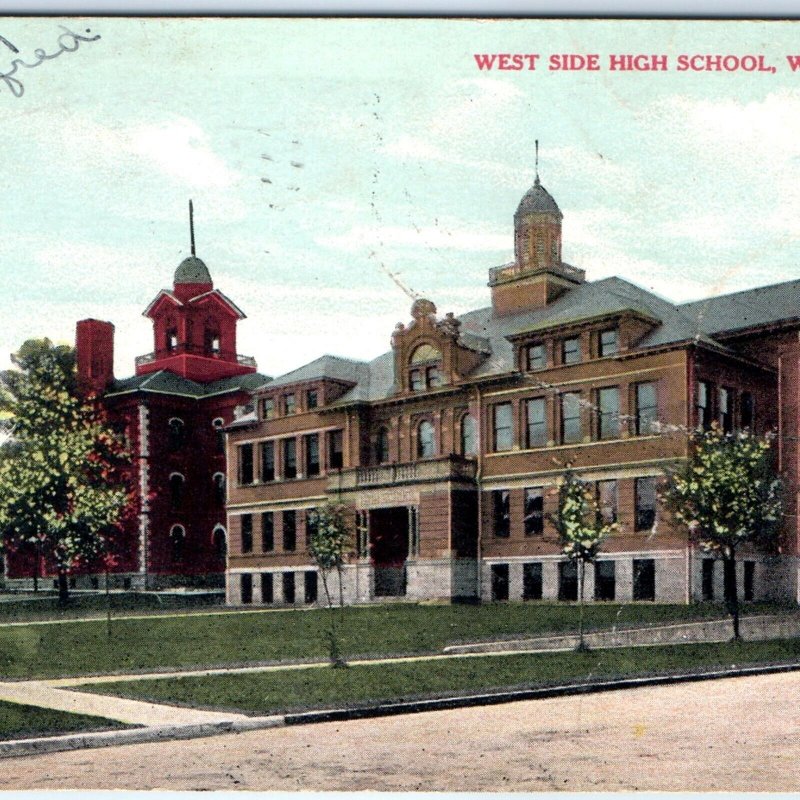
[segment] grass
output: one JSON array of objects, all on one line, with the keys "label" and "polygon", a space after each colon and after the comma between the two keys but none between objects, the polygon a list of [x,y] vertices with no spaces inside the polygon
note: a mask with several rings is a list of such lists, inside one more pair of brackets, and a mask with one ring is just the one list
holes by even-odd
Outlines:
[{"label": "grass", "polygon": [[8,702],[0,701],[0,740],[19,739],[62,734],[127,728],[132,727],[123,723],[98,717],[64,712]]},{"label": "grass", "polygon": [[[327,658],[325,633],[330,611],[316,610],[122,619],[113,620],[109,635],[104,621],[0,627],[0,675],[12,678],[50,677],[146,671],[159,669]],[[455,642],[576,631],[578,610],[574,605],[542,603],[513,603],[475,606],[403,604],[347,608],[341,642],[345,657],[436,652]],[[720,605],[595,604],[585,607],[587,629],[725,617]],[[753,605],[745,608],[750,613],[778,612],[777,606]]]},{"label": "grass", "polygon": [[311,668],[262,673],[234,674],[121,682],[80,687],[86,691],[123,696],[157,702],[213,708],[235,709],[251,715],[357,705],[375,701],[396,701],[505,688],[543,686],[578,680],[688,671],[693,669],[737,665],[748,663],[797,661],[800,657],[800,639],[771,641],[628,648],[574,653],[492,656],[444,659],[425,662],[351,666],[347,669]]}]

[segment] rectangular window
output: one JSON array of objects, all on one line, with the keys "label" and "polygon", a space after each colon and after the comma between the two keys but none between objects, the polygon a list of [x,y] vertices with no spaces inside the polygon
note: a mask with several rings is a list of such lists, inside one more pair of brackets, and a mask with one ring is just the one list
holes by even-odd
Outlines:
[{"label": "rectangular window", "polygon": [[656,477],[645,477],[635,479],[635,531],[651,530],[655,523],[656,511]]},{"label": "rectangular window", "polygon": [[425,387],[425,383],[423,371],[420,369],[412,369],[409,374],[410,391],[418,392],[423,391]]},{"label": "rectangular window", "polygon": [[308,410],[312,410],[318,408],[318,390],[307,390],[306,395],[306,406]]},{"label": "rectangular window", "polygon": [[238,476],[240,485],[248,485],[254,483],[253,456],[253,443],[239,445],[238,452]]},{"label": "rectangular window", "polygon": [[741,428],[752,429],[754,424],[754,414],[755,412],[753,396],[750,392],[742,392],[740,400],[740,422]]},{"label": "rectangular window", "polygon": [[580,442],[582,438],[580,395],[576,393],[566,393],[561,396],[561,442],[565,444],[571,443]]},{"label": "rectangular window", "polygon": [[240,516],[241,524],[241,553],[250,553],[253,549],[253,519],[252,514],[244,514]]},{"label": "rectangular window", "polygon": [[544,501],[542,488],[526,488],[524,491],[524,532],[526,536],[541,535],[544,530]]},{"label": "rectangular window", "polygon": [[491,588],[493,601],[507,601],[509,598],[509,568],[508,564],[493,564],[491,567]]},{"label": "rectangular window", "polygon": [[262,418],[266,420],[274,419],[275,415],[275,402],[273,398],[264,398],[262,401]]},{"label": "rectangular window", "polygon": [[274,550],[274,516],[273,512],[263,512],[261,516],[261,536],[262,552],[269,552]]},{"label": "rectangular window", "polygon": [[616,355],[618,352],[619,347],[618,340],[618,332],[615,328],[609,330],[601,331],[599,339],[599,355],[602,357]]},{"label": "rectangular window", "polygon": [[306,604],[313,604],[317,602],[318,594],[318,575],[316,571],[309,571],[304,572],[304,599]]},{"label": "rectangular window", "polygon": [[273,573],[261,573],[261,585],[262,603],[266,604],[270,604],[274,602],[274,596]]},{"label": "rectangular window", "polygon": [[752,602],[754,599],[754,588],[755,562],[751,560],[745,560],[743,566],[743,599],[747,602]]},{"label": "rectangular window", "polygon": [[558,599],[562,601],[576,601],[578,598],[578,579],[576,562],[570,560],[559,563],[559,580]]},{"label": "rectangular window", "polygon": [[428,388],[435,388],[442,385],[441,374],[438,366],[431,366],[426,368],[426,380]]},{"label": "rectangular window", "polygon": [[262,482],[270,482],[275,480],[275,454],[274,441],[267,441],[260,444],[261,478]]},{"label": "rectangular window", "polygon": [[620,399],[619,386],[600,389],[597,394],[598,402],[598,435],[599,439],[607,439],[618,438],[620,434],[619,414],[620,404]]},{"label": "rectangular window", "polygon": [[702,597],[704,601],[714,601],[714,582],[715,560],[711,558],[702,559]]},{"label": "rectangular window", "polygon": [[241,604],[251,604],[253,599],[252,586],[252,575],[247,573],[241,574],[240,595]]},{"label": "rectangular window", "polygon": [[720,387],[718,394],[718,422],[723,432],[728,433],[732,432],[733,426],[733,416],[732,412],[733,398],[733,390],[728,388]]},{"label": "rectangular window", "polygon": [[526,355],[526,369],[529,371],[546,368],[546,354],[544,344],[534,344],[528,346],[525,351]]},{"label": "rectangular window", "polygon": [[636,405],[635,414],[635,431],[636,435],[650,435],[653,431],[653,425],[657,420],[658,414],[656,384],[651,382],[636,384],[636,390],[635,401]]},{"label": "rectangular window", "polygon": [[294,393],[288,393],[283,396],[284,410],[284,415],[291,415],[295,413],[297,409],[296,402],[296,397]]},{"label": "rectangular window", "polygon": [[615,598],[615,561],[611,560],[601,560],[595,562],[595,582],[594,599],[600,601],[613,601]]},{"label": "rectangular window", "polygon": [[282,517],[283,529],[282,533],[283,545],[284,552],[292,552],[296,550],[296,512],[292,510],[283,511]]},{"label": "rectangular window", "polygon": [[580,339],[576,337],[563,340],[562,345],[562,364],[572,364],[580,362],[581,358],[580,347]]},{"label": "rectangular window", "polygon": [[343,433],[340,429],[336,431],[332,431],[328,434],[329,454],[329,467],[332,469],[341,469],[343,466]]},{"label": "rectangular window", "polygon": [[538,562],[523,563],[523,600],[541,600],[543,583],[542,578],[542,564]]},{"label": "rectangular window", "polygon": [[295,572],[285,572],[282,574],[283,592],[283,601],[287,604],[293,604],[295,601]]},{"label": "rectangular window", "polygon": [[638,601],[655,601],[655,559],[633,559],[633,600]]},{"label": "rectangular window", "polygon": [[508,538],[510,534],[510,496],[508,490],[493,490],[492,495],[493,527],[494,536],[500,538]]},{"label": "rectangular window", "polygon": [[697,412],[697,424],[705,430],[709,430],[712,420],[712,402],[713,388],[710,383],[703,381],[698,381],[697,386],[696,410]]},{"label": "rectangular window", "polygon": [[320,474],[319,434],[310,434],[305,437],[305,446],[306,472],[307,476],[315,476]]},{"label": "rectangular window", "polygon": [[286,479],[292,479],[296,477],[297,473],[296,446],[296,439],[291,438],[289,439],[284,439],[282,443],[283,467],[283,477]]},{"label": "rectangular window", "polygon": [[493,406],[493,448],[495,452],[506,451],[512,449],[513,439],[513,424],[512,403],[502,403]]},{"label": "rectangular window", "polygon": [[606,480],[597,482],[597,503],[600,520],[606,524],[611,524],[617,521],[618,517],[618,484],[616,480]]},{"label": "rectangular window", "polygon": [[526,427],[526,448],[542,447],[546,445],[547,441],[546,407],[544,398],[536,398],[525,401]]}]

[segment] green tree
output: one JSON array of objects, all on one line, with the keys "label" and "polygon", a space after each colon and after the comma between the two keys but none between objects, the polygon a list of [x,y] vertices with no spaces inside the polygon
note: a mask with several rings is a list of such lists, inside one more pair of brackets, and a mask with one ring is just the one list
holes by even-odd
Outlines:
[{"label": "green tree", "polygon": [[55,346],[45,339],[27,341],[11,359],[18,369],[3,372],[0,405],[6,436],[0,448],[0,529],[3,547],[10,549],[34,548],[38,565],[40,555],[50,560],[57,569],[60,602],[66,603],[68,598],[67,573],[81,564],[96,562],[108,553],[110,540],[132,500],[120,474],[128,458],[120,441],[107,424],[102,409],[90,399],[83,399],[77,394],[73,350]]},{"label": "green tree", "polygon": [[587,649],[584,639],[584,590],[586,565],[596,560],[604,540],[617,529],[616,523],[609,523],[604,520],[590,485],[579,479],[572,470],[568,467],[563,476],[558,493],[558,512],[551,518],[559,534],[562,553],[575,564],[578,578],[579,626],[579,639],[578,650],[583,651]]},{"label": "green tree", "polygon": [[329,654],[332,667],[347,667],[341,652],[338,629],[331,584],[332,575],[336,575],[338,584],[339,624],[344,624],[343,568],[351,548],[352,538],[350,530],[348,508],[341,503],[328,502],[309,511],[309,519],[312,529],[309,545],[309,552],[320,573],[330,615],[330,626],[328,632]]},{"label": "green tree", "polygon": [[759,437],[746,431],[726,435],[715,422],[709,431],[696,431],[690,437],[690,453],[686,464],[670,472],[667,487],[661,498],[678,520],[687,526],[691,538],[704,551],[722,559],[724,567],[724,592],[726,608],[732,619],[734,640],[740,640],[738,590],[736,570],[736,554],[741,545],[749,543],[769,548],[776,544],[782,512],[782,485],[774,470],[770,436]]}]

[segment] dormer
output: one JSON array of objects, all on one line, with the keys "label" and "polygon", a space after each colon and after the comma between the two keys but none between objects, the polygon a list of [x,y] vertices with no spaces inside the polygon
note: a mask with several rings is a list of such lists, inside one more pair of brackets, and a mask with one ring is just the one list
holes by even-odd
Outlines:
[{"label": "dormer", "polygon": [[456,383],[475,368],[489,353],[488,347],[477,337],[472,337],[468,342],[460,333],[461,322],[450,313],[440,320],[436,316],[436,307],[429,299],[417,299],[411,307],[412,322],[407,326],[398,322],[392,337],[392,345],[394,352],[395,393],[399,394],[425,392]]}]

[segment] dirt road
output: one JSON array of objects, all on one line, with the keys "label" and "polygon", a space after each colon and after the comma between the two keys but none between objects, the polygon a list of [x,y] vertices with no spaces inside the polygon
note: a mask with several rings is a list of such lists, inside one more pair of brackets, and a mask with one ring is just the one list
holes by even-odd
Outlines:
[{"label": "dirt road", "polygon": [[393,790],[667,790],[790,791],[800,789],[800,709],[800,673],[790,673],[438,712],[379,719],[275,729],[209,738],[0,760],[0,785],[4,790],[101,789]]}]

